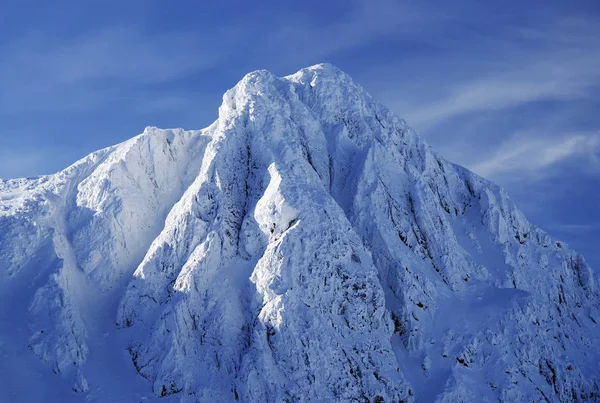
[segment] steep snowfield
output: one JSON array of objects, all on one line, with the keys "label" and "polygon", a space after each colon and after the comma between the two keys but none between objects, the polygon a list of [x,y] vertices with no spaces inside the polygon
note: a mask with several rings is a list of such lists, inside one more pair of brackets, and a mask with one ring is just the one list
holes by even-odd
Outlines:
[{"label": "steep snowfield", "polygon": [[202,131],[146,129],[144,133],[120,145],[96,152],[56,175],[39,178],[0,181],[0,353],[0,401],[87,401],[92,402],[195,401],[594,401],[600,399],[600,325],[599,278],[575,252],[529,223],[500,188],[438,156],[407,124],[375,101],[345,74],[331,65],[317,65],[280,79],[265,71],[252,72],[224,95],[217,122]]}]

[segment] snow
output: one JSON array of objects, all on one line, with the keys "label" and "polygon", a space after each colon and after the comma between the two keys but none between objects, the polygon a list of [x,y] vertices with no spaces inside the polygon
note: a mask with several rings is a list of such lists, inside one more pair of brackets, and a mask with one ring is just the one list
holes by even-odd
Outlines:
[{"label": "snow", "polygon": [[191,131],[148,128],[136,138],[92,154],[56,175],[0,182],[0,353],[6,364],[0,368],[1,401],[270,401],[520,401],[592,401],[600,396],[599,304],[598,277],[579,255],[528,222],[501,188],[440,157],[402,120],[374,100],[347,75],[332,65],[320,64],[281,79],[264,70],[250,73],[224,95],[218,120],[205,130]]}]

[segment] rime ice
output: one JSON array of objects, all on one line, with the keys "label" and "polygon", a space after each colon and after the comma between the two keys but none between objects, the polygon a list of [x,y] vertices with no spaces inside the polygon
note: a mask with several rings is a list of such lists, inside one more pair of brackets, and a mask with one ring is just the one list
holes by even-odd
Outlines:
[{"label": "rime ice", "polygon": [[217,122],[200,131],[148,129],[125,143],[94,153],[58,174],[40,178],[0,181],[0,321],[0,349],[5,361],[0,380],[25,401],[39,398],[26,384],[36,382],[56,391],[57,401],[79,401],[83,392],[90,401],[230,401],[443,401],[592,401],[599,397],[600,325],[598,278],[581,257],[528,222],[500,188],[439,156],[400,119],[374,100],[348,76],[331,65],[317,65],[280,79],[265,71],[250,73],[224,95]]}]

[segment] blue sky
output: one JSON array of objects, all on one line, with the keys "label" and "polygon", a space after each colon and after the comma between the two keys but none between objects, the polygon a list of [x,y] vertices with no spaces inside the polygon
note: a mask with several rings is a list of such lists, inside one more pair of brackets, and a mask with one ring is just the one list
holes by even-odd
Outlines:
[{"label": "blue sky", "polygon": [[31,176],[55,172],[94,150],[123,141],[142,131],[145,126],[201,128],[215,120],[222,94],[248,72],[263,67],[278,75],[290,74],[303,67],[327,60],[350,74],[376,98],[404,118],[448,159],[467,167],[503,186],[531,220],[583,253],[596,268],[600,268],[600,137],[600,3],[596,1],[455,1],[451,2],[385,1],[304,1],[300,2],[192,1],[24,1],[6,0],[0,10],[0,177]]}]

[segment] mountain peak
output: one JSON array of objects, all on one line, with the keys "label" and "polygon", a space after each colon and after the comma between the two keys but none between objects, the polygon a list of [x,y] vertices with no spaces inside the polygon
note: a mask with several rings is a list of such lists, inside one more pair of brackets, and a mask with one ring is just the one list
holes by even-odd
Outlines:
[{"label": "mountain peak", "polygon": [[339,68],[329,63],[320,63],[300,70],[294,74],[284,77],[284,79],[296,84],[301,83],[308,83],[311,87],[315,87],[319,85],[325,89],[331,90],[333,86],[344,87],[348,89],[359,89],[362,91],[361,87],[354,83],[351,77]]},{"label": "mountain peak", "polygon": [[172,396],[182,402],[201,401],[512,401],[593,400],[600,395],[599,348],[600,297],[597,277],[581,256],[530,223],[499,187],[443,159],[390,110],[375,101],[345,73],[330,64],[319,64],[280,79],[264,69],[250,73],[224,95],[217,122],[205,129],[192,131],[146,128],[143,135],[91,155],[61,172],[36,181],[0,181],[0,334],[7,348],[1,351],[10,373],[0,371],[0,383],[14,389],[22,401],[44,401],[38,390],[67,390],[64,401],[83,400],[69,392],[89,393],[89,401],[135,401],[152,391],[156,399]]},{"label": "mountain peak", "polygon": [[[318,63],[301,69],[296,73],[283,77],[283,79],[289,79],[299,75],[310,74],[318,76],[323,76],[343,78],[350,78],[347,74],[335,65],[328,63]],[[272,80],[277,78],[273,73],[265,69],[259,69],[246,74],[240,81],[242,83],[259,80]]]},{"label": "mountain peak", "polygon": [[318,76],[324,76],[333,77],[341,79],[346,79],[351,77],[342,70],[336,66],[330,63],[320,63],[301,69],[296,73],[286,77],[291,77],[296,75],[300,75],[304,73],[311,73]]}]

